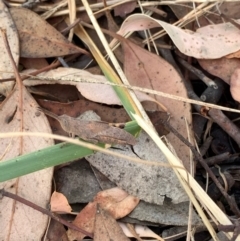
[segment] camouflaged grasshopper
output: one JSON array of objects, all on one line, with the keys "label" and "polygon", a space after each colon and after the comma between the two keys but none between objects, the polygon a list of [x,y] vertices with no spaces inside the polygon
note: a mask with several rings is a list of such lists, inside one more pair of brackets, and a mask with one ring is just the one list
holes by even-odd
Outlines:
[{"label": "camouflaged grasshopper", "polygon": [[55,114],[45,109],[38,108],[38,110],[55,119],[58,121],[63,129],[74,137],[75,135],[86,141],[93,143],[97,143],[100,142],[108,144],[118,144],[127,145],[125,144],[133,145],[136,143],[136,139],[133,136],[123,129],[122,129],[125,125],[124,123],[116,124],[100,121],[92,121],[82,120],[65,115],[58,116]]}]

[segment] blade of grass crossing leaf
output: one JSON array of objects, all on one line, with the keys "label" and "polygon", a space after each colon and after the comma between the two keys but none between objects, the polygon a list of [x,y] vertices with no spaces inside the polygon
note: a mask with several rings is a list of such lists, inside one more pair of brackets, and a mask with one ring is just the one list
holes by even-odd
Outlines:
[{"label": "blade of grass crossing leaf", "polygon": [[93,154],[94,151],[83,147],[79,147],[79,146],[66,143],[55,145],[51,147],[28,154],[20,156],[4,162],[0,162],[0,182],[8,180],[21,176],[37,171],[50,167],[66,163],[88,155]]},{"label": "blade of grass crossing leaf", "polygon": [[[216,234],[211,225],[204,214],[194,196],[195,193],[198,198],[208,209],[220,224],[227,225],[232,225],[231,221],[228,218],[222,211],[211,199],[199,185],[192,176],[182,169],[178,168],[179,169],[173,168],[180,181],[189,197],[198,211],[200,215],[212,236],[214,240],[218,240]],[[158,146],[165,155],[167,159],[171,165],[175,165],[182,166],[180,162],[167,147],[162,141],[152,128],[147,125],[142,118],[133,114],[135,119],[141,127],[145,130]],[[227,233],[231,236],[232,236],[232,233]],[[236,240],[240,241],[240,237]],[[193,194],[192,190],[194,190],[194,194]]]},{"label": "blade of grass crossing leaf", "polygon": [[[87,44],[91,52],[94,56],[99,65],[107,79],[111,82],[115,83],[122,84],[122,83],[119,78],[116,74],[111,68],[97,48],[85,31],[81,26],[77,26],[75,29],[75,34],[83,41]],[[121,101],[125,109],[129,115],[133,120],[133,118],[130,113],[137,113],[141,115],[135,103],[132,99],[128,91],[128,90],[121,88],[117,87],[113,87]]]},{"label": "blade of grass crossing leaf", "polygon": [[[4,162],[0,162],[0,182],[1,182],[15,178],[24,175],[37,171],[50,167],[70,162],[94,153],[94,150],[81,146],[68,143],[63,143],[56,145],[34,152],[14,158],[10,160]],[[134,120],[126,124],[125,129],[130,133],[134,135],[139,131],[139,127]],[[77,140],[71,139],[75,142]],[[102,145],[98,146],[102,148]]]},{"label": "blade of grass crossing leaf", "polygon": [[[129,84],[120,66],[108,44],[105,37],[102,32],[95,18],[91,8],[87,0],[82,0],[82,2],[100,39],[104,47],[116,70],[121,78],[120,80],[119,78],[98,50],[95,45],[89,37],[85,40],[87,40],[86,44],[92,47],[91,51],[103,72],[110,82],[116,83],[120,84],[122,79],[125,84]],[[141,104],[136,97],[135,93],[126,89],[115,89],[115,90],[119,97],[122,102],[125,109],[128,113],[131,118],[132,118],[130,109],[134,109],[134,113],[135,113],[143,117],[146,122],[150,125],[152,124]],[[85,35],[87,35],[83,28],[81,27]]]}]

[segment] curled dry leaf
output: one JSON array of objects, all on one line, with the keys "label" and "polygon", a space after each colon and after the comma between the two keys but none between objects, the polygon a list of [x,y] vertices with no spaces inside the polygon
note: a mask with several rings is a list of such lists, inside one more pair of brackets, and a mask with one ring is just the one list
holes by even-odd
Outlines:
[{"label": "curled dry leaf", "polygon": [[[135,14],[127,18],[122,25],[121,30],[117,33],[123,35],[127,32],[132,31],[136,31],[148,29],[156,27],[163,27],[179,50],[187,56],[191,56],[200,59],[214,59],[222,57],[226,55],[240,50],[240,46],[239,31],[235,26],[230,23],[223,23],[215,25],[210,25],[200,28],[195,32],[188,30],[184,30],[180,28],[162,21],[152,18],[146,15],[140,14]],[[225,46],[223,48],[218,46]],[[238,19],[236,22],[240,22]]]},{"label": "curled dry leaf", "polygon": [[94,201],[102,205],[100,206],[106,210],[108,210],[115,219],[119,219],[126,216],[127,215],[138,205],[139,201],[139,199],[135,197],[128,194],[128,193],[121,189],[117,187],[115,187],[98,193],[94,199]]},{"label": "curled dry leaf", "polygon": [[232,53],[228,55],[226,55],[226,58],[240,58],[240,49],[239,51]]},{"label": "curled dry leaf", "polygon": [[237,68],[234,72],[231,77],[230,84],[230,89],[232,96],[236,101],[240,102],[240,68]]},{"label": "curled dry leaf", "polygon": [[[106,77],[101,75],[94,75],[85,70],[81,70],[73,68],[64,68],[60,67],[60,68],[49,71],[45,73],[42,73],[38,76],[47,78],[44,80],[29,79],[24,81],[24,86],[32,86],[44,84],[65,84],[72,85],[76,86],[79,91],[85,98],[95,102],[111,105],[122,105],[120,100],[111,86],[103,84],[108,82]],[[138,98],[141,102],[146,101],[156,102],[156,100],[150,96],[146,94],[139,91],[135,91]],[[91,83],[92,80],[96,83]],[[48,78],[54,78],[52,79],[47,79]]]},{"label": "curled dry leaf", "polygon": [[[1,29],[5,29],[6,33],[13,58],[17,66],[18,66],[19,58],[19,43],[17,30],[15,25],[9,12],[7,7],[5,6],[4,1],[0,1],[0,13]],[[9,57],[2,39],[2,36],[0,36],[0,51],[1,55],[0,68],[0,79],[11,78],[13,74],[12,73],[12,66]],[[13,81],[4,82],[0,84],[0,93],[4,95],[8,95],[12,89],[15,82]]]},{"label": "curled dry leaf", "polygon": [[[44,233],[48,222],[48,217],[37,211],[21,203],[6,197],[0,200],[0,240],[8,241],[17,240],[40,240]],[[11,94],[5,99],[0,108],[0,118],[1,132],[3,133],[20,131],[29,132],[51,132],[47,119],[44,116],[38,117],[36,108],[37,104],[36,102],[27,91],[23,85],[22,92],[23,109],[21,110],[19,102],[20,98],[20,89],[16,85]],[[20,177],[15,179],[0,183],[0,188],[3,188],[7,191],[12,192],[42,207],[46,207],[49,201],[51,189],[52,168],[48,168],[37,172]],[[47,147],[53,144],[52,140],[44,138],[25,136],[27,137],[17,137],[1,139],[0,142],[0,151],[1,161],[6,161],[12,158]]]},{"label": "curled dry leaf", "polygon": [[[95,216],[97,208],[97,203],[105,210],[109,212],[114,219],[121,218],[125,216],[131,212],[137,205],[139,201],[136,197],[129,195],[124,191],[119,188],[112,188],[98,193],[93,202],[90,202],[77,216],[73,223],[74,224],[85,229],[85,230],[89,232],[93,232],[94,228]],[[68,230],[68,237],[70,241],[76,240],[80,240],[86,236],[82,234],[73,230]]]},{"label": "curled dry leaf", "polygon": [[20,40],[21,57],[38,58],[52,57],[63,56],[76,53],[81,53],[88,54],[88,52],[76,46],[71,43],[60,33],[53,27],[44,20],[38,15],[32,11],[28,9],[24,8],[11,8],[10,12],[15,23],[17,28]]},{"label": "curled dry leaf", "polygon": [[132,231],[129,227],[129,226],[124,223],[120,223],[119,221],[119,224],[123,230],[126,236],[129,237],[136,237],[136,234],[135,236],[134,232],[140,237],[149,238],[153,238],[160,241],[164,241],[160,236],[156,234],[146,226],[138,225],[134,225],[134,231]]},{"label": "curled dry leaf", "polygon": [[53,212],[62,213],[70,213],[72,209],[68,202],[67,198],[61,193],[54,191],[52,194],[50,203],[51,207],[51,211]]}]

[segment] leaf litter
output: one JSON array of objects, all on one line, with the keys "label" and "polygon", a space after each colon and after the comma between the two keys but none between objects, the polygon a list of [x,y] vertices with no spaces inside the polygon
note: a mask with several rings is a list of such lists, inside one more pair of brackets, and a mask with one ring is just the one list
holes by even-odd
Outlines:
[{"label": "leaf litter", "polygon": [[[8,40],[14,60],[16,64],[17,65],[18,65],[19,59],[19,41],[17,33],[17,29],[13,20],[12,19],[7,7],[5,5],[2,0],[0,3],[0,9],[1,27],[2,29],[6,29],[7,35]],[[1,37],[0,48],[0,50],[2,58],[5,61],[0,61],[0,79],[10,78],[12,75],[12,66],[7,52],[4,44]],[[14,81],[10,81],[12,82],[5,82],[1,83],[0,88],[0,93],[6,96],[7,95],[12,91],[14,85]]]},{"label": "leaf litter", "polygon": [[[111,207],[111,201],[116,199],[113,193],[110,199],[105,197],[86,200],[89,204],[79,214],[75,221],[87,230],[94,233],[96,240],[128,240],[119,228],[115,219],[126,216],[136,219],[140,222],[150,222],[159,224],[180,225],[186,225],[188,214],[188,198],[171,168],[147,165],[140,163],[134,163],[97,153],[86,158],[90,163],[101,188],[115,186],[121,187],[117,192],[126,192],[126,204],[130,204],[132,199],[134,205],[128,210],[125,205]],[[237,58],[240,47],[238,39],[239,30],[232,22],[222,23],[220,17],[215,15],[208,15],[215,24],[208,24],[202,16],[199,20],[202,26],[195,31],[178,27],[142,14],[131,14],[123,23],[118,33],[123,35],[130,31],[147,30],[154,27],[163,27],[180,52],[196,58],[201,66],[210,73],[221,78],[231,85],[231,92],[234,99],[238,100],[238,87],[239,79]],[[19,33],[21,50],[18,54],[17,44],[11,49],[16,54],[14,58],[17,65],[19,56],[34,58],[65,56],[73,53],[88,54],[86,51],[69,42],[55,29],[31,10],[11,8],[11,13]],[[151,53],[129,41],[124,41],[122,44],[124,60],[124,71],[131,84],[142,87],[186,97],[189,90],[184,86],[183,81],[173,66],[160,57]],[[87,71],[77,70],[66,67],[48,71],[42,75],[53,77],[52,79],[38,80],[34,79],[23,82],[27,86],[35,86],[38,90],[38,85],[45,84],[50,85],[46,89],[51,90],[50,83],[54,88],[56,83],[76,86],[79,91],[77,95],[102,104],[102,107],[95,106],[88,101],[81,102],[76,98],[69,106],[81,106],[80,110],[71,110],[75,117],[84,112],[82,107],[84,103],[98,110],[110,112],[104,105],[117,105],[121,104],[110,86],[101,84],[83,83],[77,83],[77,78],[102,79],[99,81],[107,81],[101,76],[92,75]],[[174,100],[165,99],[156,95],[151,95],[136,93],[141,102],[150,101],[147,105],[155,113],[164,106],[171,114],[170,122],[187,140],[187,130],[184,118],[186,118],[190,127],[192,125],[190,104]],[[17,104],[19,99],[19,90],[16,86],[11,93],[13,85],[1,88],[1,93],[8,95],[2,105],[2,126],[4,132],[15,131],[21,129],[17,120],[22,118]],[[143,131],[137,139],[137,144],[132,147],[115,146],[113,151],[127,154],[131,156],[138,156],[143,159],[166,162],[166,159],[148,136]],[[48,125],[44,116],[40,118],[37,113],[37,104],[24,87],[22,87],[24,102],[23,123],[26,131],[49,131],[49,126],[44,130],[43,127]],[[189,160],[191,156],[187,146],[182,144],[171,132],[166,136],[187,169],[191,170]],[[10,149],[13,144],[19,145],[19,140],[12,138],[3,142],[3,159],[9,159],[14,156],[24,153],[15,148]],[[237,14],[234,10],[234,4],[223,3],[219,8],[224,14],[228,13],[228,17],[236,18]],[[39,172],[41,179],[36,180],[46,180],[45,199],[41,205],[46,206],[46,201],[49,197],[50,176],[45,177]],[[46,108],[52,105],[59,114],[63,114],[60,108],[62,104],[37,100]],[[24,137],[23,145],[28,153],[25,143],[31,141],[34,147],[28,150],[32,152],[45,145],[37,143]],[[17,182],[17,190],[21,190],[21,185],[25,187],[31,179],[25,179],[21,177]],[[121,111],[115,111],[119,117],[107,116],[109,122],[118,122]],[[85,236],[79,234],[71,237],[72,230],[68,230],[69,238],[80,240]],[[192,225],[199,224],[199,219],[193,211]],[[13,37],[15,43],[18,38],[15,29],[7,38]],[[12,22],[10,14],[2,18],[8,19],[8,28]],[[127,213],[117,214],[113,211],[127,209]],[[124,16],[127,10],[122,6],[122,12],[117,14]],[[75,80],[66,81],[62,80],[68,75]],[[6,72],[11,71],[6,65],[2,70]],[[72,23],[75,15],[72,11],[70,14]],[[9,78],[12,74],[9,74],[0,78]],[[42,235],[36,233],[34,237],[38,238]],[[26,195],[22,190],[18,195]],[[35,119],[42,119],[38,124]],[[15,181],[9,181],[7,186],[11,184]],[[102,192],[109,197],[106,190]],[[29,192],[31,197],[32,190],[30,187]],[[16,226],[19,221],[16,217]],[[108,180],[103,182],[103,177]],[[17,229],[22,229],[20,224]],[[28,126],[27,121],[32,122]],[[71,30],[71,35],[75,30]],[[40,93],[35,89],[35,93]],[[125,120],[129,120],[126,115]],[[168,218],[173,215],[173,219]],[[179,210],[183,211],[180,215]],[[188,11],[190,14],[194,11]]]},{"label": "leaf litter", "polygon": [[[28,92],[26,88],[18,81],[13,90],[1,104],[0,115],[1,130],[3,133],[20,131],[31,132],[37,131],[52,132],[46,118],[42,118],[37,115],[37,103]],[[0,238],[3,240],[24,240],[26,236],[30,239],[34,239],[37,237],[42,236],[45,231],[47,224],[47,217],[40,213],[36,212],[31,208],[13,200],[5,197],[0,200],[0,211],[5,215],[0,215],[0,221],[1,225],[4,229],[1,228]],[[41,206],[46,206],[48,202],[51,189],[51,182],[53,171],[52,167],[28,175],[4,182],[0,183],[0,188],[14,193],[20,196],[24,196],[29,200]],[[53,145],[53,141],[45,138],[25,137],[17,137],[15,138],[9,138],[1,139],[1,143],[0,147],[1,153],[1,162],[6,162],[10,159],[17,156],[36,151],[40,149]],[[38,230],[33,232],[37,224]]]},{"label": "leaf litter", "polygon": [[32,11],[24,8],[11,8],[10,11],[12,18],[16,25],[20,40],[20,50],[21,48],[20,56],[23,57],[34,58],[51,57],[62,56],[77,53],[82,53],[87,54],[88,52],[76,46],[71,43],[64,37],[54,28],[45,21],[38,15]]}]

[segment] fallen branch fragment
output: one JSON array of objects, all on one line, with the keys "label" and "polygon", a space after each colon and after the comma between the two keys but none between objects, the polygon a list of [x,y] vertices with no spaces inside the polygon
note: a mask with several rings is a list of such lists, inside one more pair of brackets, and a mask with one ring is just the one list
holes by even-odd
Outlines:
[{"label": "fallen branch fragment", "polygon": [[208,115],[212,118],[212,120],[216,123],[232,138],[233,138],[240,148],[240,129],[225,115],[222,111],[215,109],[211,109],[208,111]]},{"label": "fallen branch fragment", "polygon": [[0,192],[0,198],[3,196],[13,199],[26,205],[46,215],[47,215],[53,219],[72,229],[80,232],[92,238],[93,238],[93,234],[90,233],[70,223],[59,217],[58,217],[48,210],[41,207],[19,196],[15,194],[8,192],[3,189],[1,189]]},{"label": "fallen branch fragment", "polygon": [[228,194],[223,187],[213,172],[206,163],[202,157],[196,150],[192,144],[187,140],[174,128],[166,121],[164,120],[160,120],[163,124],[167,128],[175,135],[185,144],[189,147],[195,156],[202,166],[206,171],[209,175],[213,181],[219,189],[227,201],[232,211],[236,216],[240,217],[240,211],[238,207],[234,198],[234,197],[228,195]]}]

